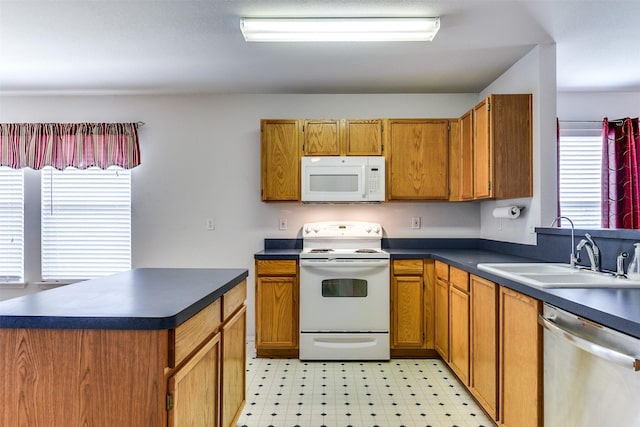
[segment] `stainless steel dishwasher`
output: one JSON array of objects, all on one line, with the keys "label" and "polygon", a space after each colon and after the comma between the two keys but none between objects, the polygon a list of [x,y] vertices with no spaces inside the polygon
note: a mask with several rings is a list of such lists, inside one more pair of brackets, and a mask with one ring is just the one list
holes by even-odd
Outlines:
[{"label": "stainless steel dishwasher", "polygon": [[605,327],[545,303],[539,322],[544,329],[544,427],[585,427],[618,426],[625,427],[640,426],[640,340]]}]

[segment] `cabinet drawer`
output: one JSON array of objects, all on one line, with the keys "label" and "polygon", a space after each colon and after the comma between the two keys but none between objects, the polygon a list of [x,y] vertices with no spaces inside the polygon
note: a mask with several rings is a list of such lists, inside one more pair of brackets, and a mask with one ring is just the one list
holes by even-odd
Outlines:
[{"label": "cabinet drawer", "polygon": [[449,265],[443,262],[436,260],[435,263],[435,273],[436,277],[441,279],[447,282],[449,281]]},{"label": "cabinet drawer", "polygon": [[452,266],[450,266],[449,273],[450,280],[450,284],[461,290],[469,293],[469,273],[467,272]]},{"label": "cabinet drawer", "polygon": [[256,260],[256,274],[259,276],[276,276],[281,275],[292,276],[297,274],[297,260]]},{"label": "cabinet drawer", "polygon": [[410,260],[393,260],[393,275],[423,275],[423,261],[424,260],[420,259]]},{"label": "cabinet drawer", "polygon": [[214,334],[221,324],[221,301],[218,299],[212,303],[170,332],[169,338],[170,344],[169,364],[171,368],[176,367],[201,345],[210,335]]},{"label": "cabinet drawer", "polygon": [[225,293],[222,297],[222,308],[223,320],[225,320],[231,316],[244,302],[246,298],[247,293],[246,284],[246,280],[244,280],[239,284],[232,289]]}]

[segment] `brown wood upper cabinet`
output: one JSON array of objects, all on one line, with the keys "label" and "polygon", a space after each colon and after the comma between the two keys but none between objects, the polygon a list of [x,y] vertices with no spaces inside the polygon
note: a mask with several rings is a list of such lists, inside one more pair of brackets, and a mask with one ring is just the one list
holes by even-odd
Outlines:
[{"label": "brown wood upper cabinet", "polygon": [[303,155],[308,156],[329,156],[348,155],[359,156],[382,155],[382,119],[358,119],[320,120],[306,119],[303,126],[304,138]]},{"label": "brown wood upper cabinet", "polygon": [[263,119],[261,125],[261,201],[300,201],[300,160],[303,134],[301,121],[296,119]]},{"label": "brown wood upper cabinet", "polygon": [[461,148],[460,175],[460,199],[465,200],[518,198],[532,196],[532,94],[493,94],[484,99],[460,119],[460,144]]},{"label": "brown wood upper cabinet", "polygon": [[385,126],[385,141],[387,161],[387,200],[447,200],[449,196],[448,177],[448,135],[449,121],[444,119],[387,119]]},{"label": "brown wood upper cabinet", "polygon": [[340,120],[304,120],[304,125],[303,129],[304,135],[304,141],[303,152],[305,156],[336,155],[340,154]]}]

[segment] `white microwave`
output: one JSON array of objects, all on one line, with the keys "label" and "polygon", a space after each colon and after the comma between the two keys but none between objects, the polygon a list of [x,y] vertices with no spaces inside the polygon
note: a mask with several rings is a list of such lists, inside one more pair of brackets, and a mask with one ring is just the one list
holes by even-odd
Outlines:
[{"label": "white microwave", "polygon": [[381,202],[385,200],[385,160],[383,156],[307,156],[302,158],[301,168],[302,202],[348,203],[353,202]]}]

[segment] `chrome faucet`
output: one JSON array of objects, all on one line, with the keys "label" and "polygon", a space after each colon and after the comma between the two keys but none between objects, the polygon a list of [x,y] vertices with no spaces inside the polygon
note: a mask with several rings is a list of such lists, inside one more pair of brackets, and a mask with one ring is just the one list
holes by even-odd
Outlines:
[{"label": "chrome faucet", "polygon": [[553,221],[550,226],[553,227],[558,221],[562,219],[566,219],[571,225],[571,244],[570,263],[570,267],[575,268],[578,260],[575,253],[574,248],[576,248],[575,241],[575,229],[573,221],[569,217],[563,216],[557,216]]},{"label": "chrome faucet", "polygon": [[622,252],[617,256],[616,263],[616,272],[615,277],[619,277],[626,278],[627,276],[624,271],[624,260],[628,257],[628,253],[626,252]]},{"label": "chrome faucet", "polygon": [[590,269],[593,271],[600,271],[600,250],[591,237],[590,233],[585,233],[585,238],[580,241],[575,250],[579,253],[583,247],[586,249],[589,258],[590,264]]}]

